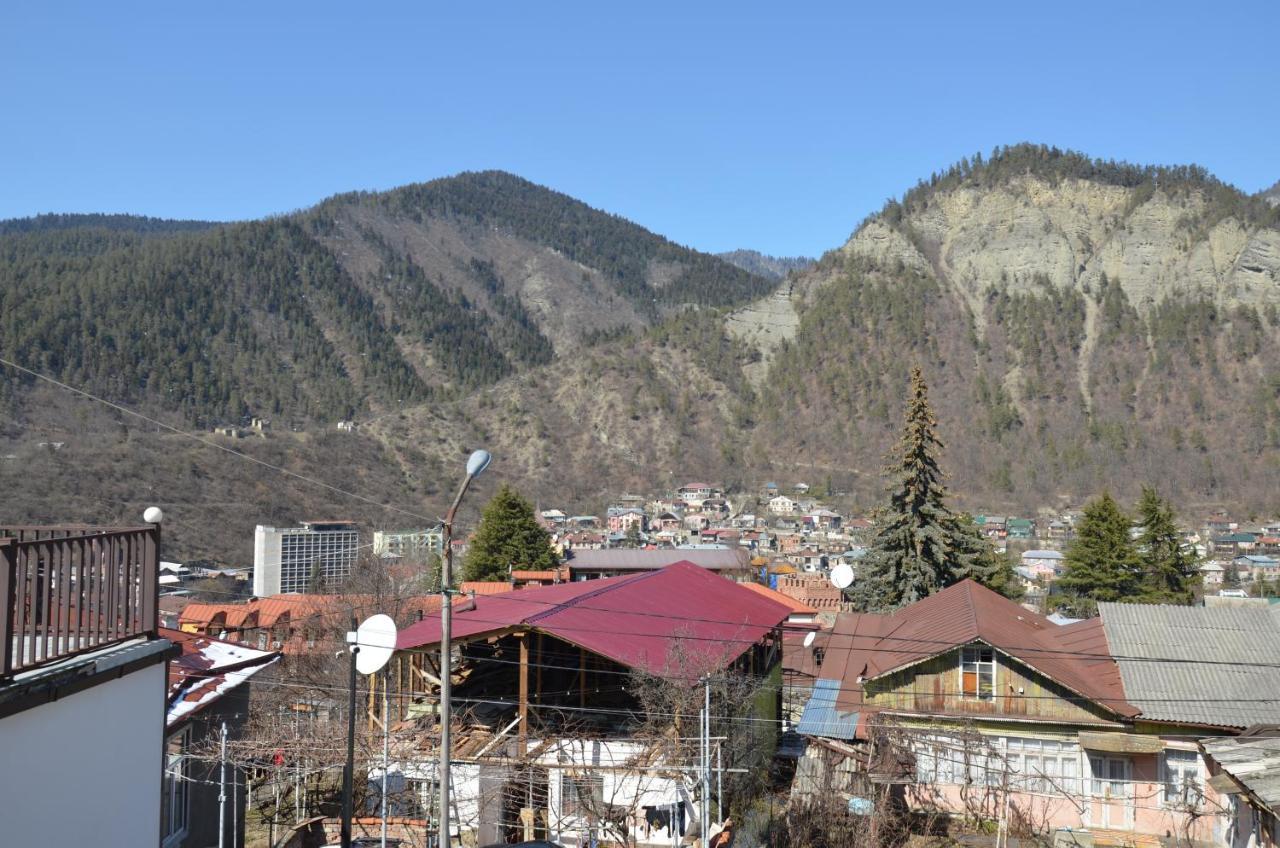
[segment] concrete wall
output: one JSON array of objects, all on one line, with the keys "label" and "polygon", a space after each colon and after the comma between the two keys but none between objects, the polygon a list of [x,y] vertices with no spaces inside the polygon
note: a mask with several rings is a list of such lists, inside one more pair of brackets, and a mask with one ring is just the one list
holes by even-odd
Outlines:
[{"label": "concrete wall", "polygon": [[157,664],[0,720],[0,842],[14,846],[156,846],[159,841],[165,694],[165,663]]}]

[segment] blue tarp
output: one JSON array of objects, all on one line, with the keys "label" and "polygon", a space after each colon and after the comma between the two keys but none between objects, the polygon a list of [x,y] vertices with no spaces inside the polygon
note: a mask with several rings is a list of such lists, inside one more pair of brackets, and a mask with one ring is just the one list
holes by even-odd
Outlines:
[{"label": "blue tarp", "polygon": [[806,704],[796,729],[800,734],[845,740],[851,740],[855,737],[859,714],[855,712],[842,712],[836,707],[842,681],[834,680],[817,680],[814,685],[812,695]]}]

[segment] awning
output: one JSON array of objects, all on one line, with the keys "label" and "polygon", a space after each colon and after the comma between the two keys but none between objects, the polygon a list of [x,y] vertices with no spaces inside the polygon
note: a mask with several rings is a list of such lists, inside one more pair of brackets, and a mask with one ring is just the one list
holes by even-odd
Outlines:
[{"label": "awning", "polygon": [[1080,746],[1086,749],[1111,753],[1134,754],[1159,754],[1164,748],[1162,740],[1157,736],[1116,732],[1079,731],[1078,738]]}]

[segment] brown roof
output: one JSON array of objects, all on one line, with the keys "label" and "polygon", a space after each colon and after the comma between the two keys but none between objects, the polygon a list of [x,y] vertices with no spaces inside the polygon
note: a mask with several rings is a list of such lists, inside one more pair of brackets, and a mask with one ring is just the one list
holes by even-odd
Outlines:
[{"label": "brown roof", "polygon": [[842,709],[855,709],[862,703],[860,678],[873,679],[970,643],[983,642],[1119,716],[1133,717],[1140,711],[1126,702],[1118,668],[1109,651],[1098,619],[1061,627],[969,579],[891,614],[839,614],[822,669],[822,679],[843,680],[839,702]]},{"label": "brown roof", "polygon": [[753,591],[790,608],[792,614],[811,615],[817,615],[817,610],[789,596],[763,585],[755,583],[741,583],[742,587]]},{"label": "brown roof", "polygon": [[512,590],[512,586],[508,583],[504,582],[486,581],[465,581],[460,586],[460,590],[464,593],[473,593],[477,595],[490,595],[508,592]]}]

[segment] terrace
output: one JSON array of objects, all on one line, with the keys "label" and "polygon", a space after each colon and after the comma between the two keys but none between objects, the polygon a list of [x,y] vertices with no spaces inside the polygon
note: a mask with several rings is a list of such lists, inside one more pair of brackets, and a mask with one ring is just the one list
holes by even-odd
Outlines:
[{"label": "terrace", "polygon": [[79,525],[0,527],[0,682],[76,657],[136,640],[158,639],[158,578],[159,524],[125,527],[98,527]]}]

